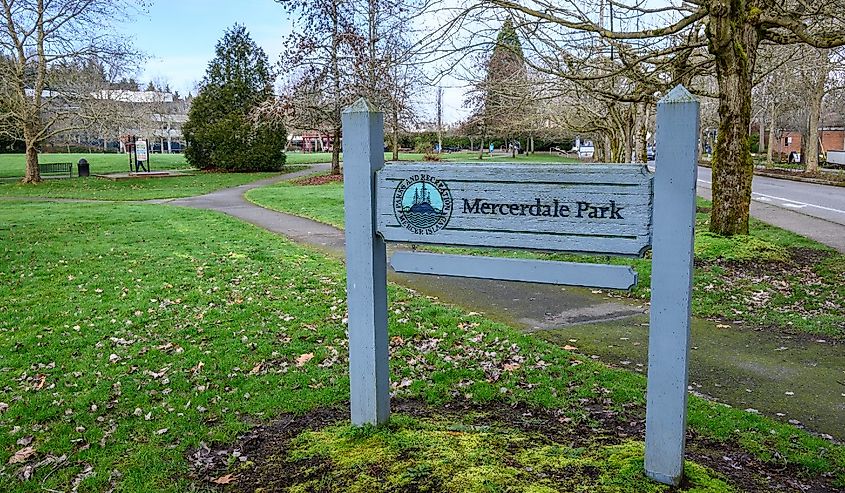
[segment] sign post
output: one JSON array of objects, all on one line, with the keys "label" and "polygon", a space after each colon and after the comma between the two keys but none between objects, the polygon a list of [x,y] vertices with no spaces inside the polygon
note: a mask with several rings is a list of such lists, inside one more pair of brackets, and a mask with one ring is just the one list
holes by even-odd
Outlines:
[{"label": "sign post", "polygon": [[362,98],[343,112],[342,123],[346,132],[343,139],[344,172],[345,228],[346,251],[348,323],[350,363],[350,386],[351,420],[354,425],[385,423],[389,417],[389,381],[387,315],[387,270],[385,241],[376,232],[375,174],[384,166],[383,141],[383,115]]},{"label": "sign post", "polygon": [[[688,354],[689,350],[699,103],[680,85],[657,104],[657,175],[640,164],[482,165],[471,163],[437,164],[429,163],[385,164],[383,157],[383,116],[362,99],[343,112],[344,188],[346,227],[347,289],[349,316],[350,397],[352,424],[383,424],[389,417],[386,242],[516,248],[630,256],[642,256],[653,246],[651,314],[647,400],[645,470],[650,478],[670,485],[678,485],[682,477],[686,422]],[[399,272],[622,289],[628,289],[637,283],[636,273],[628,266],[437,254],[402,251],[394,254],[390,265]]]},{"label": "sign post", "polygon": [[660,482],[675,485],[679,484],[683,471],[687,409],[687,388],[690,335],[694,237],[699,127],[699,102],[685,89],[679,85],[658,103],[657,116],[654,217],[647,396],[645,469],[648,476]]}]

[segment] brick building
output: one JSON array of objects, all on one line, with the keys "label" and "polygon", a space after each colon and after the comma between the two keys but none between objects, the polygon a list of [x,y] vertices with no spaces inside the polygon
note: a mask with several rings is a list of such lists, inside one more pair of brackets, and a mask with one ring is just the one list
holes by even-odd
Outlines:
[{"label": "brick building", "polygon": [[[820,152],[825,152],[829,150],[845,150],[845,127],[823,127],[819,129],[819,135],[821,146]],[[780,153],[786,155],[793,151],[797,153],[801,153],[802,136],[800,132],[794,131],[782,131],[776,133],[774,149],[775,154]],[[768,145],[768,141],[769,131],[765,133],[763,145]]]}]

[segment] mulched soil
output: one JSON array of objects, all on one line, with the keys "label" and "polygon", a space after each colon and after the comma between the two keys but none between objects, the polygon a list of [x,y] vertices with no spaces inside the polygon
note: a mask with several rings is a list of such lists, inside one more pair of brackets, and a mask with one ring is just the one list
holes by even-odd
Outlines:
[{"label": "mulched soil", "polygon": [[342,183],[343,181],[343,174],[334,175],[328,174],[326,175],[319,175],[293,180],[290,182],[296,185],[303,185],[307,186],[312,185],[323,185],[329,183],[337,182]]},{"label": "mulched soil", "polygon": [[[233,444],[199,448],[188,452],[193,467],[192,476],[200,489],[211,487],[227,492],[282,492],[292,486],[327,474],[332,466],[330,461],[309,460],[294,462],[285,460],[290,440],[305,431],[320,429],[349,420],[348,408],[320,408],[302,416],[287,415],[270,424],[259,426],[239,437]],[[418,400],[400,400],[393,403],[392,412],[419,418],[451,419],[457,422],[466,422],[469,416],[475,416],[470,424],[516,429],[536,437],[535,443],[554,442],[579,447],[599,444],[610,445],[632,438],[643,440],[644,422],[641,409],[628,409],[633,418],[605,409],[601,402],[583,402],[590,418],[576,425],[557,410],[532,407],[522,404],[491,403],[482,405],[461,401],[434,408]],[[794,468],[775,463],[765,463],[751,456],[736,444],[718,442],[697,436],[693,431],[687,431],[687,458],[718,472],[741,492],[781,492],[824,493],[842,491],[832,486],[828,478],[805,478]],[[214,482],[221,479],[230,482],[224,486]],[[237,467],[249,461],[252,467]],[[683,491],[687,485],[683,484],[676,491]]]}]

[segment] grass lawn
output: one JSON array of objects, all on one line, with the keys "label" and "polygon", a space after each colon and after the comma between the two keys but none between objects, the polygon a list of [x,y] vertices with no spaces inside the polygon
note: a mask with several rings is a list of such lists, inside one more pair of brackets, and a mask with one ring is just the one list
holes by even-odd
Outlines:
[{"label": "grass lawn", "polygon": [[[43,163],[62,162],[74,162],[74,173],[76,173],[76,163],[83,158],[89,162],[91,174],[102,174],[128,171],[128,155],[112,153],[105,154],[93,153],[44,153],[39,155],[39,161]],[[25,154],[0,154],[0,180],[24,177]],[[185,158],[184,154],[151,154],[152,170],[191,169]],[[319,163],[326,163],[331,161],[331,153],[314,153],[288,152],[286,160],[286,165],[299,165]],[[547,162],[574,161],[569,159],[547,154],[540,153],[528,156],[522,155],[517,157],[515,161],[534,162]],[[477,161],[478,154],[474,152],[443,153],[444,161],[459,161],[464,160]],[[399,160],[423,160],[424,154],[402,153]],[[493,161],[514,160],[508,157],[495,157]],[[393,155],[385,152],[385,159],[390,159]],[[484,160],[491,160],[486,155]]]},{"label": "grass lawn", "polygon": [[[0,197],[33,197],[102,200],[119,201],[176,198],[193,196],[207,193],[224,188],[237,186],[277,175],[279,173],[199,173],[170,178],[153,178],[113,181],[95,177],[45,180],[37,184],[22,184],[15,182],[0,182]],[[285,171],[297,171],[300,167],[290,167]]]},{"label": "grass lawn", "polygon": [[[193,196],[208,193],[218,189],[236,186],[273,176],[279,173],[201,173],[191,169],[182,154],[152,154],[152,170],[185,170],[186,176],[174,178],[161,178],[114,181],[96,178],[47,179],[38,184],[22,185],[18,179],[23,176],[25,156],[21,154],[0,154],[0,197],[33,197],[122,201],[176,198]],[[81,157],[89,160],[92,174],[102,174],[128,171],[127,156],[122,154],[41,154],[40,162],[77,162]],[[285,173],[306,169],[303,165],[321,161],[310,156],[293,153],[288,156]]]},{"label": "grass lawn", "polygon": [[[76,163],[83,158],[89,162],[91,174],[125,172],[129,171],[128,160],[128,155],[112,153],[107,154],[89,153],[91,154],[73,153],[69,154],[63,153],[56,153],[52,154],[44,153],[39,155],[39,162],[46,163],[70,162],[74,164],[74,177],[77,171]],[[25,154],[0,154],[0,178],[19,178],[24,176],[25,166]],[[183,154],[151,154],[151,170],[186,169],[192,167],[186,162]]]},{"label": "grass lawn", "polygon": [[[153,205],[77,204],[70,212],[65,204],[4,202],[0,204],[0,427],[0,490],[12,492],[58,490],[146,492],[181,492],[209,486],[192,484],[191,460],[202,447],[229,443],[255,423],[267,423],[283,413],[306,413],[319,407],[344,406],[348,396],[343,264],[229,217],[209,212]],[[404,481],[403,470],[424,478],[459,469],[466,479],[452,483],[452,491],[499,491],[516,484],[516,491],[553,492],[579,470],[578,490],[631,492],[667,490],[646,482],[642,474],[642,443],[637,435],[620,436],[616,427],[642,421],[645,380],[640,374],[612,369],[481,317],[436,304],[405,289],[390,287],[391,378],[396,399],[416,399],[435,409],[447,403],[512,404],[554,412],[558,442],[544,441],[543,434],[466,425],[454,415],[420,419],[398,413],[390,428],[356,431],[343,426],[302,433],[283,461],[309,469],[313,457],[329,457],[338,468],[325,474],[370,492],[374,464],[390,470],[391,480]],[[787,469],[790,478],[845,485],[845,448],[769,419],[691,397],[689,421],[700,458],[712,454],[716,467],[734,452],[754,459],[746,473],[762,481],[766,471]],[[731,479],[688,461],[686,491],[731,491]],[[256,464],[231,456],[231,470],[240,475]],[[520,455],[512,459],[501,454],[519,444]]]},{"label": "grass lawn", "polygon": [[[128,154],[100,154],[96,153],[86,154],[74,153],[70,154],[62,153],[49,154],[45,153],[39,156],[39,161],[43,163],[60,162],[74,162],[74,175],[77,171],[76,163],[84,157],[90,164],[90,170],[92,174],[102,174],[128,171]],[[23,177],[25,168],[25,154],[0,154],[0,181],[14,181],[14,179]],[[151,154],[152,170],[191,169],[185,158],[184,154]],[[327,153],[310,153],[287,153],[286,165],[297,165],[330,162],[331,155]]]},{"label": "grass lawn", "polygon": [[[548,162],[578,162],[576,159],[561,157],[556,154],[541,153],[537,153],[533,155],[519,155],[515,158],[511,158],[509,153],[508,155],[499,154],[492,158],[485,152],[482,162],[502,162],[506,161],[511,162],[541,163]],[[331,153],[310,153],[292,152],[287,154],[289,164],[301,164],[324,163],[331,162]],[[462,151],[463,152],[443,153],[441,157],[443,161],[463,161],[478,162],[478,152],[474,152]],[[403,153],[399,154],[399,161],[423,161],[425,156],[423,153]],[[392,152],[385,152],[385,160],[392,160]]]},{"label": "grass lawn", "polygon": [[[693,310],[694,315],[730,322],[741,321],[760,327],[772,327],[845,339],[845,256],[803,237],[752,219],[750,236],[730,239],[708,234],[710,202],[700,199],[696,228],[696,267],[694,279]],[[341,228],[344,224],[343,184],[338,182],[305,186],[283,181],[276,185],[249,191],[246,197],[254,203],[275,210],[303,216]],[[467,248],[449,248],[455,253],[538,258],[569,261],[600,262],[634,266],[639,273],[639,285],[628,295],[642,299],[649,298],[651,263],[649,258],[642,259],[584,256],[511,250],[487,250]]]}]

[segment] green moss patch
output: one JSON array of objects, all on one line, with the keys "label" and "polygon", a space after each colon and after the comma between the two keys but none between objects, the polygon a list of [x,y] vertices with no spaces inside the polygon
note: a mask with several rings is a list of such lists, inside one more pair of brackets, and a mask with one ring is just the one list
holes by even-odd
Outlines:
[{"label": "green moss patch", "polygon": [[696,234],[695,255],[697,260],[713,260],[722,259],[728,261],[785,261],[789,259],[789,253],[784,247],[751,235],[739,235],[731,237],[726,237],[705,231]]},{"label": "green moss patch", "polygon": [[[395,414],[388,426],[357,428],[344,424],[305,431],[293,437],[270,456],[250,457],[246,465],[235,468],[231,489],[238,491],[281,491],[300,493],[320,491],[369,492],[441,492],[460,493],[523,492],[527,493],[582,492],[654,493],[669,491],[728,493],[738,490],[721,474],[693,461],[685,463],[685,479],[680,488],[674,490],[647,478],[644,473],[644,444],[632,439],[617,442],[557,440],[560,436],[503,425],[496,421],[480,422],[455,416],[422,418]],[[758,479],[742,481],[744,489]]]}]

